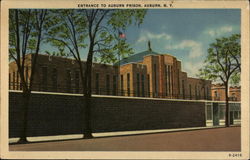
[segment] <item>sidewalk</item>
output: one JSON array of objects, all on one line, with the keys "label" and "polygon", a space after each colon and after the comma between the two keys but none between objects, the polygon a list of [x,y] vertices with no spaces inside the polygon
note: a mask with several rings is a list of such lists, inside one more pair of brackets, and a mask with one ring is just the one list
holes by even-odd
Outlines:
[{"label": "sidewalk", "polygon": [[137,131],[136,135],[116,136],[119,134],[113,134],[110,136],[105,136],[96,138],[90,139],[75,139],[67,140],[35,142],[31,143],[23,144],[13,144],[9,145],[9,150],[12,151],[241,151],[241,127],[218,127],[216,128],[199,128],[187,130],[178,130],[166,132],[160,132],[158,129],[158,132],[145,132],[140,134]]},{"label": "sidewalk", "polygon": [[[97,133],[93,133],[94,138],[107,137],[123,136],[136,135],[145,134],[162,133],[174,132],[183,131],[200,130],[204,129],[217,128],[222,128],[225,126],[213,126],[209,127],[202,127],[184,128],[168,129],[150,130],[146,130],[130,131],[112,132]],[[83,134],[73,134],[71,135],[64,135],[50,136],[32,137],[28,137],[28,141],[31,142],[36,142],[49,141],[68,140],[79,139],[83,138]],[[9,141],[10,144],[16,143],[19,139],[20,138],[10,138]]]}]

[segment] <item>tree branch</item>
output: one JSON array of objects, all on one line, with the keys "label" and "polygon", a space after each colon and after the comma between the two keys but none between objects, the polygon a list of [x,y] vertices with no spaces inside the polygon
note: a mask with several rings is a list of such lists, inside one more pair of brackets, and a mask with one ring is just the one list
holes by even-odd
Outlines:
[{"label": "tree branch", "polygon": [[216,50],[216,53],[217,61],[221,68],[224,74],[226,74],[226,71],[220,61],[219,56],[219,52],[217,47],[215,46],[214,46]]},{"label": "tree branch", "polygon": [[65,25],[69,31],[70,33],[70,35],[67,34],[68,37],[67,37],[71,42],[74,47],[74,41],[72,40],[73,34],[71,30],[71,28],[65,18],[65,16],[64,18],[61,14],[60,16],[61,18],[65,23],[67,25]]},{"label": "tree branch", "polygon": [[36,17],[40,19],[37,19],[38,25],[38,34],[36,46],[36,50],[35,52],[34,59],[32,56],[32,67],[31,65],[32,69],[31,68],[30,82],[29,91],[33,90],[32,89],[34,75],[36,68],[36,64],[37,58],[40,48],[41,39],[42,37],[43,25],[45,18],[45,17],[47,14],[47,10],[42,10],[39,17],[39,15]]},{"label": "tree branch", "polygon": [[100,42],[104,42],[107,38],[105,39],[101,39],[95,42],[94,45],[96,45],[100,43]]},{"label": "tree branch", "polygon": [[109,11],[110,10],[106,10],[102,15],[98,22],[97,22],[94,32],[94,36],[93,37],[95,38],[97,32],[100,24],[104,18],[105,16]]},{"label": "tree branch", "polygon": [[17,64],[17,60],[16,57],[12,54],[14,53],[9,52],[11,59],[12,57]]},{"label": "tree branch", "polygon": [[17,61],[17,65],[21,67],[22,70],[22,66],[20,64],[20,42],[19,27],[19,18],[18,14],[19,14],[17,9],[15,10],[15,14],[16,28],[16,45],[15,49],[16,47]]},{"label": "tree branch", "polygon": [[240,68],[237,66],[229,72],[229,78],[232,74],[233,73],[237,70],[236,69]]},{"label": "tree branch", "polygon": [[76,60],[81,60],[77,58],[73,50],[65,41],[55,38],[52,39],[55,40],[64,44],[69,50],[72,54],[73,56]]},{"label": "tree branch", "polygon": [[73,45],[77,53],[78,58],[80,59],[80,57],[78,49],[78,44],[76,38],[76,32],[74,23],[71,18],[73,17],[70,18],[68,15],[68,19],[71,25],[72,31]]},{"label": "tree branch", "polygon": [[29,12],[27,21],[25,25],[23,37],[23,41],[22,44],[23,42],[22,49],[22,66],[24,66],[25,62],[26,51],[27,49],[28,40],[30,35],[30,29],[31,31],[30,27],[29,29],[30,23],[31,10],[29,8]]},{"label": "tree branch", "polygon": [[221,75],[219,76],[223,83],[227,83],[226,82],[222,76]]},{"label": "tree branch", "polygon": [[236,62],[238,66],[240,71],[241,71],[241,64],[238,59],[231,51],[230,49],[229,52],[232,57],[233,57]]}]

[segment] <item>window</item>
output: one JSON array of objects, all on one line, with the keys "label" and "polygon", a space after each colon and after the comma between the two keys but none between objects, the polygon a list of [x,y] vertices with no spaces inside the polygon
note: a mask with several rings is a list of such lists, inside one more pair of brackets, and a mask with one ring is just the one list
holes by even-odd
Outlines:
[{"label": "window", "polygon": [[99,94],[99,73],[96,73],[95,78],[95,90],[96,94]]},{"label": "window", "polygon": [[206,90],[205,86],[203,87],[204,91],[204,99],[206,99],[207,95],[206,94]]},{"label": "window", "polygon": [[9,89],[11,89],[11,73],[9,73]]},{"label": "window", "polygon": [[124,89],[123,82],[124,84],[123,75],[121,75],[121,95],[124,95],[124,90],[123,92]]},{"label": "window", "polygon": [[148,81],[147,85],[148,89],[148,95],[150,98],[150,75],[148,73],[147,77]]},{"label": "window", "polygon": [[197,96],[197,85],[195,85],[195,98],[198,99]]},{"label": "window", "polygon": [[207,90],[207,99],[210,99],[209,92],[209,88],[207,87],[206,86]]},{"label": "window", "polygon": [[15,84],[16,86],[15,82],[15,79],[16,75],[15,77],[15,72],[13,72],[13,81],[12,86],[13,84],[13,90],[15,90]]},{"label": "window", "polygon": [[168,92],[170,96],[171,92],[170,94],[171,91],[171,84],[170,79],[171,79],[170,66],[168,64]]},{"label": "window", "polygon": [[212,120],[212,106],[211,105],[207,105],[206,108],[207,108],[206,117],[207,115],[207,120]]},{"label": "window", "polygon": [[131,74],[127,73],[127,95],[130,96],[130,75]]},{"label": "window", "polygon": [[214,92],[215,97],[218,97],[218,93],[219,92],[215,91]]},{"label": "window", "polygon": [[113,75],[113,95],[117,95],[117,80],[116,75]]},{"label": "window", "polygon": [[28,75],[29,77],[28,71],[29,73],[29,67],[28,66],[24,67],[26,68],[25,71],[25,75],[26,79],[25,77],[26,81],[27,83],[29,78]]},{"label": "window", "polygon": [[198,97],[200,100],[200,86],[198,86]]},{"label": "window", "polygon": [[[21,91],[23,87],[22,84],[22,80],[20,76],[20,81],[19,86],[20,84],[20,89]],[[36,84],[35,83],[35,85],[36,85]]]},{"label": "window", "polygon": [[144,75],[142,73],[141,78],[141,85],[142,95],[144,98],[145,94],[144,81]]},{"label": "window", "polygon": [[173,79],[174,77],[173,72],[174,74],[173,69],[173,68],[174,67],[170,66],[171,72],[171,91],[172,97],[174,92],[173,91],[174,87],[174,83]]},{"label": "window", "polygon": [[192,91],[191,84],[189,84],[189,94],[191,100],[192,98]]},{"label": "window", "polygon": [[80,83],[79,85],[80,81],[80,75],[79,71],[75,71],[75,92],[78,93],[79,93],[80,89]]},{"label": "window", "polygon": [[141,74],[137,73],[137,95],[139,98],[140,94],[140,75]]},{"label": "window", "polygon": [[233,92],[231,97],[233,101],[236,101],[237,99],[235,92],[234,94]]},{"label": "window", "polygon": [[16,75],[16,81],[17,79],[16,84],[17,88],[15,89],[19,90],[19,82],[20,84],[19,79],[19,74],[17,70]]},{"label": "window", "polygon": [[178,95],[179,95],[181,91],[180,90],[180,81],[179,72],[179,68],[177,71],[177,79],[178,91]]},{"label": "window", "polygon": [[225,105],[221,105],[223,106],[220,106],[220,115],[219,116],[221,120],[224,120],[225,118]]},{"label": "window", "polygon": [[183,99],[185,99],[185,87],[184,80],[182,80],[182,88],[183,92],[182,90],[183,94]]},{"label": "window", "polygon": [[155,81],[154,86],[155,88],[154,93],[155,91],[154,95],[157,96],[158,89],[157,88],[157,71],[156,64],[154,64],[154,81],[155,79],[154,83]]},{"label": "window", "polygon": [[240,111],[234,111],[234,119],[240,119],[239,112]]},{"label": "window", "polygon": [[168,96],[168,69],[166,64],[165,67],[165,90],[166,94],[165,92],[166,96]]},{"label": "window", "polygon": [[106,94],[109,95],[110,93],[110,76],[108,75],[106,75]]},{"label": "window", "polygon": [[66,88],[67,92],[69,92],[70,94],[71,90],[71,71],[70,70],[66,70]]},{"label": "window", "polygon": [[22,90],[22,87],[23,89],[21,78],[20,80],[20,90]]},{"label": "window", "polygon": [[52,73],[52,78],[51,76],[52,80],[52,86],[54,91],[57,91],[57,69],[55,68],[53,68]]},{"label": "window", "polygon": [[[47,67],[42,67],[42,89],[43,91],[47,91]],[[26,74],[27,72],[27,67],[26,69]]]}]

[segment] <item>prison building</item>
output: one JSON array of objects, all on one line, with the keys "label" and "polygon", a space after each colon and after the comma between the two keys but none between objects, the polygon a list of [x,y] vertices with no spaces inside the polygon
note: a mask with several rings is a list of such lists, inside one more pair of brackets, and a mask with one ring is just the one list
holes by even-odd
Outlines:
[{"label": "prison building", "polygon": [[[181,65],[181,61],[177,60],[177,58],[169,54],[162,54],[152,51],[149,44],[148,50],[135,54],[127,58],[125,58],[113,65],[93,63],[91,79],[92,93],[99,95],[115,95],[122,96],[145,97],[179,99],[211,99],[211,81],[195,78],[188,77],[187,73],[182,71]],[[86,75],[81,75],[79,68],[79,64],[74,59],[62,57],[45,55],[46,54],[39,54],[37,60],[35,73],[32,90],[37,91],[52,92],[75,93],[83,93],[83,87],[82,78]],[[9,86],[10,90],[21,90],[21,82],[15,62],[14,61],[9,64]],[[25,70],[25,79],[29,79],[31,73],[31,69],[33,54],[26,55]],[[81,62],[83,72],[85,69],[86,61]]]},{"label": "prison building", "polygon": [[[32,90],[35,91],[56,92],[69,93],[83,93],[83,88],[82,77],[81,73],[79,69],[79,64],[74,59],[55,56],[50,56],[42,54],[39,54],[37,58],[35,73]],[[117,71],[117,67],[110,65],[93,63],[92,74],[92,92],[95,94],[116,94],[113,90],[117,91],[117,78],[118,73]],[[9,88],[12,90],[21,90],[21,81],[18,72],[16,63],[14,61],[9,64]],[[26,55],[25,68],[24,70],[25,74],[25,79],[29,80],[31,73],[31,63],[33,56],[35,55],[31,54]],[[85,62],[82,62],[83,70],[84,72],[85,68]]]}]

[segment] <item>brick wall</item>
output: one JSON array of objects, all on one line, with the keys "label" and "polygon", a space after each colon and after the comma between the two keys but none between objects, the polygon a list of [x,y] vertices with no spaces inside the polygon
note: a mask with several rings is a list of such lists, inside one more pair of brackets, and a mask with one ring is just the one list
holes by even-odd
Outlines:
[{"label": "brick wall", "polygon": [[[105,97],[92,97],[92,124],[93,132],[127,131],[132,130],[166,129],[171,128],[198,127],[205,126],[205,106],[204,102],[186,101],[178,101],[146,99],[127,98]],[[31,99],[31,106],[29,111],[28,132],[28,136],[66,135],[67,134],[80,134],[83,125],[82,121],[83,117],[82,115],[83,101],[81,96],[73,95],[47,94],[33,93]],[[20,134],[20,130],[22,125],[21,114],[21,108],[22,94],[17,92],[10,92],[9,97],[9,133],[10,137],[18,137]]]},{"label": "brick wall", "polygon": [[[186,88],[188,97],[190,98],[188,99],[211,99],[211,81],[207,80],[198,79],[196,78],[192,78],[188,77],[187,80],[187,84]],[[190,86],[191,88],[191,98],[190,97]]]}]

